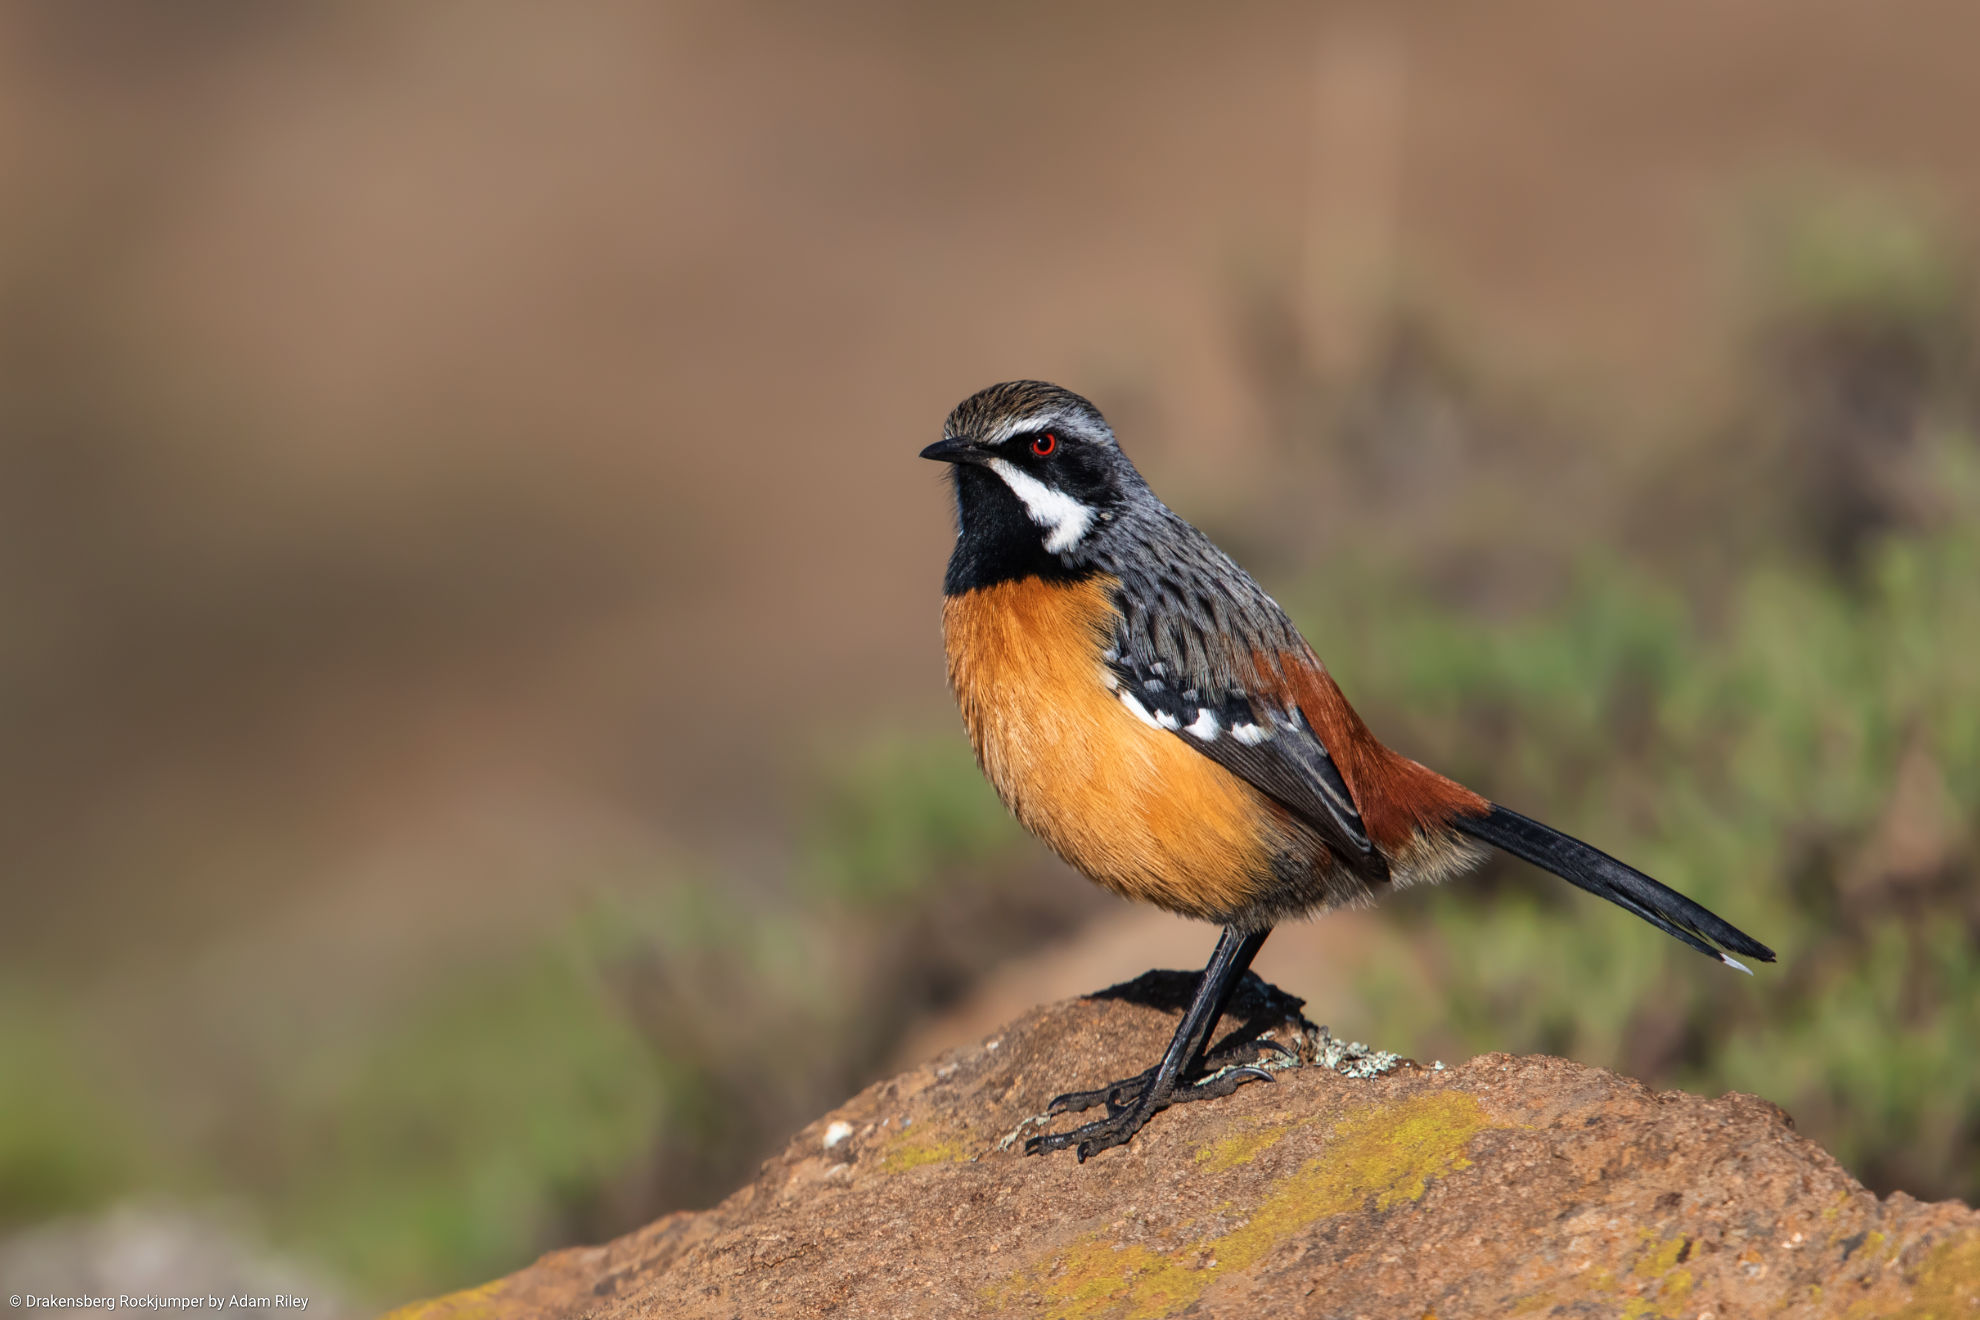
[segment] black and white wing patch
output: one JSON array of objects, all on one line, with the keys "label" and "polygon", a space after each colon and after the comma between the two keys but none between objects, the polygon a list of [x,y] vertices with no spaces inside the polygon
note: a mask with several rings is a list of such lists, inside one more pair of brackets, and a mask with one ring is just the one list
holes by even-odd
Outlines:
[{"label": "black and white wing patch", "polygon": [[1344,864],[1372,879],[1386,879],[1386,862],[1372,847],[1355,804],[1329,752],[1298,709],[1230,688],[1213,691],[1179,685],[1164,662],[1140,663],[1112,651],[1107,658],[1109,679],[1117,696],[1132,714],[1152,727],[1167,730],[1293,812],[1326,840]]}]

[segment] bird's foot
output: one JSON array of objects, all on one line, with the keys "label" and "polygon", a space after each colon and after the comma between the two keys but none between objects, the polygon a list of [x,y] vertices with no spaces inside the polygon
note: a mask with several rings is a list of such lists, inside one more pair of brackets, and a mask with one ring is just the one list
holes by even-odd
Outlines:
[{"label": "bird's foot", "polygon": [[[1272,1039],[1253,1039],[1228,1044],[1207,1056],[1196,1071],[1193,1081],[1198,1086],[1218,1075],[1246,1065],[1262,1064],[1261,1072],[1299,1064],[1299,1055]],[[1104,1104],[1114,1108],[1132,1105],[1132,1098],[1153,1082],[1159,1068],[1152,1067],[1139,1074],[1095,1089],[1065,1093],[1053,1098],[1045,1112],[1046,1117],[1085,1111]],[[1195,1094],[1191,1084],[1185,1083],[1172,1088],[1176,1094],[1168,1103],[1183,1103],[1190,1099],[1211,1098]],[[1279,1056],[1265,1063],[1267,1054]]]},{"label": "bird's foot", "polygon": [[[1155,1113],[1176,1104],[1227,1096],[1247,1082],[1272,1079],[1269,1071],[1252,1063],[1222,1062],[1214,1056],[1205,1063],[1211,1069],[1193,1080],[1157,1086],[1157,1068],[1094,1090],[1068,1093],[1055,1098],[1047,1108],[1046,1117],[1105,1106],[1107,1116],[1064,1132],[1040,1134],[1025,1141],[1025,1153],[1034,1155],[1073,1147],[1080,1162],[1100,1151],[1127,1143]],[[1255,1045],[1284,1050],[1272,1042],[1249,1042],[1246,1051],[1256,1058]]]}]

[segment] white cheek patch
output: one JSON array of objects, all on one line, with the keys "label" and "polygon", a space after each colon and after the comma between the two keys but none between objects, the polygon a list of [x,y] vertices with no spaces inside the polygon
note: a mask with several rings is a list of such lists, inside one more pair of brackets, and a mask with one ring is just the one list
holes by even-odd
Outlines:
[{"label": "white cheek patch", "polygon": [[1048,532],[1043,547],[1050,553],[1063,553],[1078,545],[1092,524],[1096,511],[1093,507],[1047,485],[1002,458],[990,458],[985,464],[1004,481],[1023,503],[1031,520]]}]

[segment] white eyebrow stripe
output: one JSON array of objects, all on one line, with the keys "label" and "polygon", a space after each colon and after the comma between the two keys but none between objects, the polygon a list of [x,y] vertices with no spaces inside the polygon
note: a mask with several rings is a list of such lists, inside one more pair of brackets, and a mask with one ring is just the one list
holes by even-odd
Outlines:
[{"label": "white eyebrow stripe", "polygon": [[1077,545],[1092,524],[1096,511],[1093,507],[1047,485],[1002,458],[989,458],[985,464],[1008,485],[1024,504],[1033,523],[1050,530],[1043,547],[1050,553],[1063,553]]},{"label": "white eyebrow stripe", "polygon": [[1074,419],[1074,415],[1064,410],[1057,410],[1045,413],[1006,419],[993,429],[983,438],[982,443],[988,445],[998,444],[1016,435],[1065,426]]}]

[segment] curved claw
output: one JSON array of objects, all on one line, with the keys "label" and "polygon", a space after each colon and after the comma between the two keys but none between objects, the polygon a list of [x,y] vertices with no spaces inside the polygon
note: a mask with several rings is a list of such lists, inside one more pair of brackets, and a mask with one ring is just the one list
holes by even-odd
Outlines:
[{"label": "curved claw", "polygon": [[1052,1117],[1071,1112],[1081,1112],[1106,1102],[1110,1092],[1103,1090],[1064,1093],[1053,1098],[1044,1112],[1046,1117]]},{"label": "curved claw", "polygon": [[1036,1155],[1064,1148],[1071,1144],[1077,1130],[1073,1132],[1044,1134],[1027,1139],[1024,1150],[1026,1155]]},{"label": "curved claw", "polygon": [[1192,1090],[1205,1090],[1200,1098],[1209,1098],[1214,1094],[1228,1094],[1246,1083],[1271,1083],[1278,1080],[1259,1066],[1248,1064],[1216,1077],[1209,1077],[1192,1086]]},{"label": "curved claw", "polygon": [[1214,1073],[1221,1067],[1227,1067],[1241,1062],[1248,1063],[1268,1054],[1275,1054],[1296,1063],[1299,1057],[1294,1050],[1275,1040],[1263,1037],[1224,1045],[1208,1054],[1201,1067],[1205,1073]]},{"label": "curved claw", "polygon": [[1276,1080],[1269,1071],[1254,1065],[1238,1066],[1189,1087],[1189,1094],[1175,1096],[1175,1100],[1216,1098],[1229,1094],[1245,1083],[1251,1081],[1275,1082]]},{"label": "curved claw", "polygon": [[[1078,1112],[1104,1105],[1110,1109],[1117,1109],[1133,1103],[1132,1098],[1151,1083],[1156,1070],[1151,1068],[1135,1076],[1110,1083],[1100,1088],[1065,1093],[1055,1097],[1044,1110],[1047,1118],[1070,1112]],[[1124,1093],[1130,1097],[1125,1103],[1120,1098]]]}]

